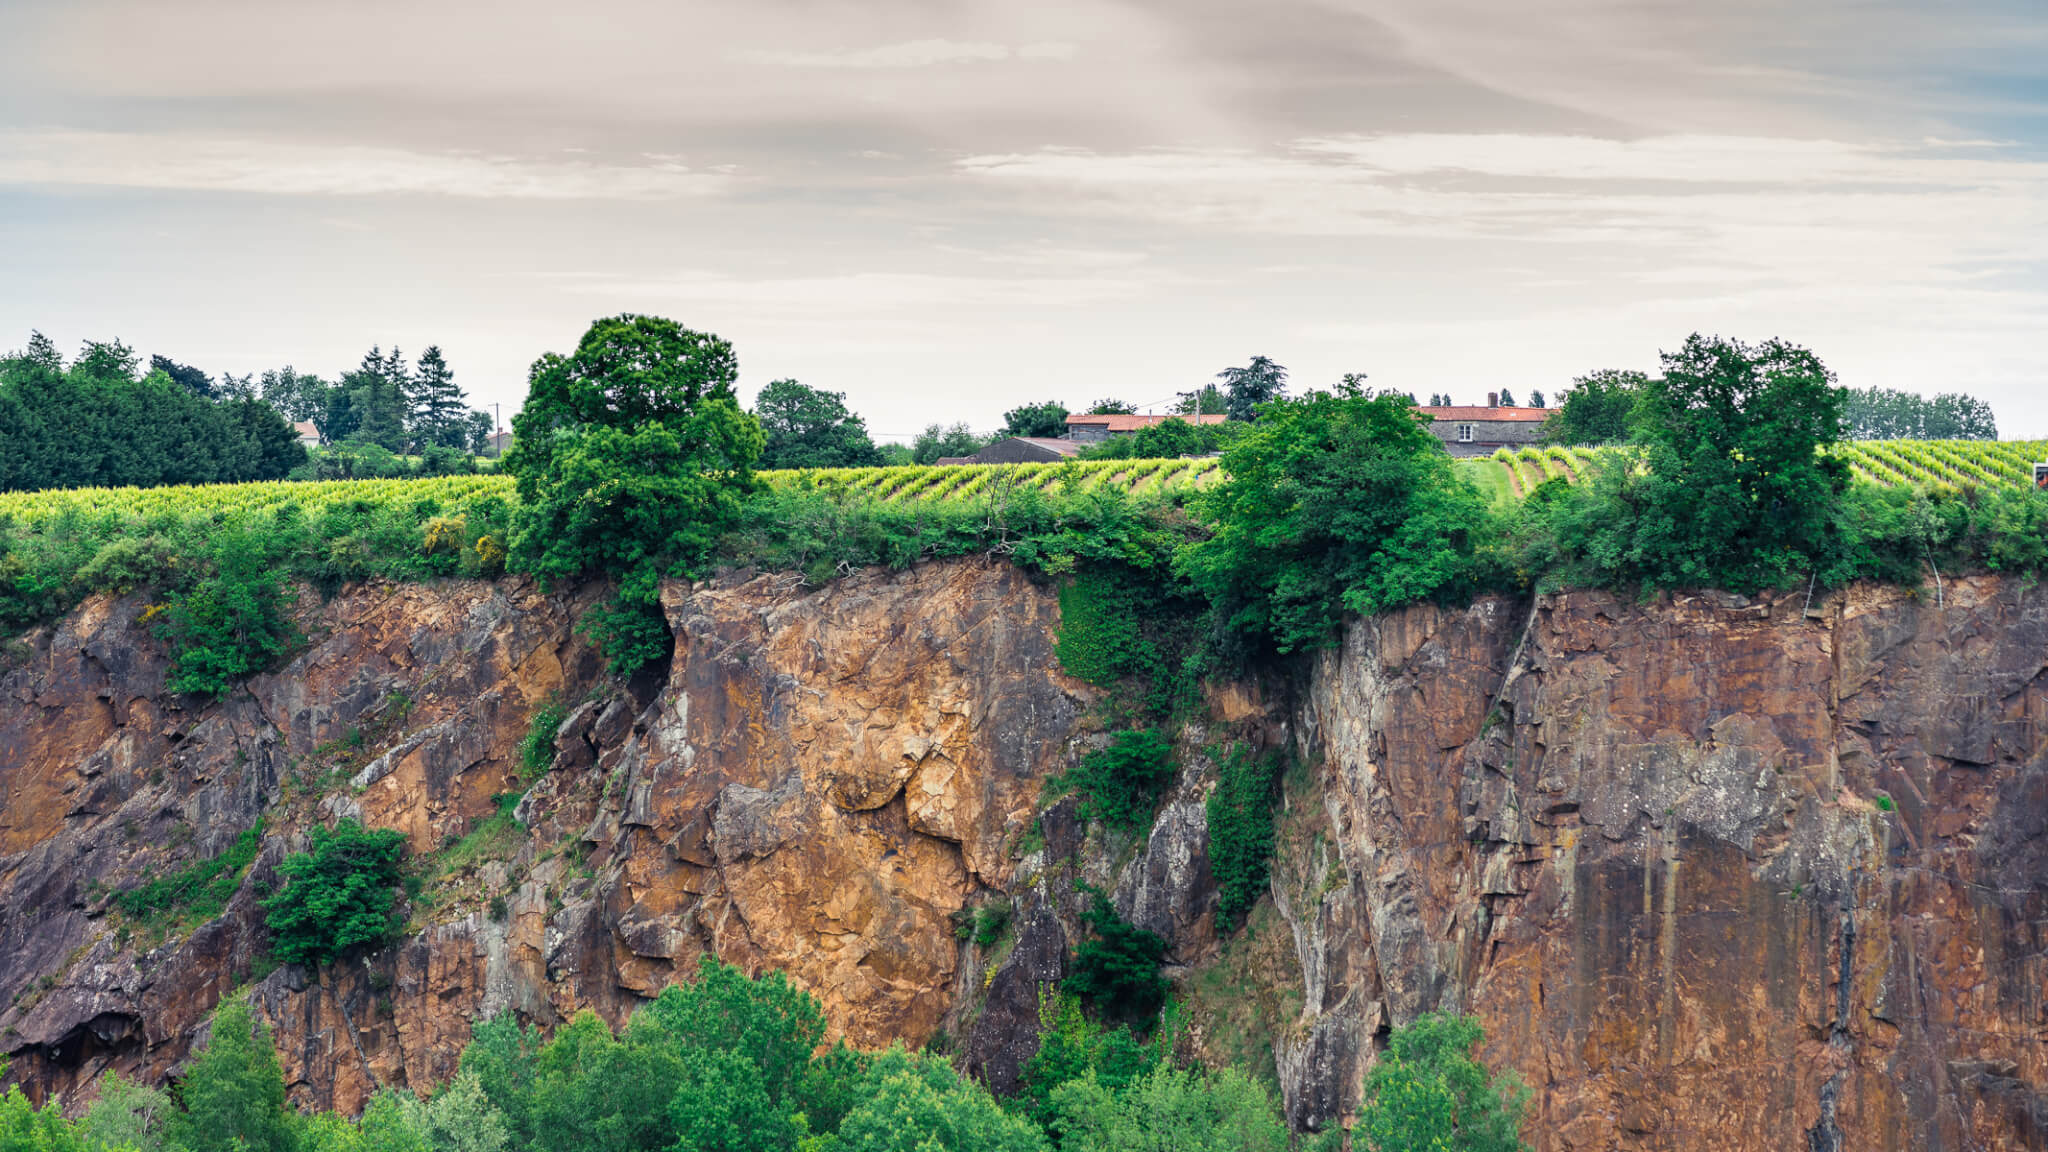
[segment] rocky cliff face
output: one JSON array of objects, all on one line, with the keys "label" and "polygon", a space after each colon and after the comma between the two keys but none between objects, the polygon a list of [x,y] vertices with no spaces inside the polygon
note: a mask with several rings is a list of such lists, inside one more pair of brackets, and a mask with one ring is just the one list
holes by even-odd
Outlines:
[{"label": "rocky cliff face", "polygon": [[1308,1011],[1279,1056],[1295,1121],[1324,1124],[1351,1105],[1375,1034],[1434,1007],[1471,1011],[1487,1024],[1489,1059],[1516,1067],[1535,1091],[1531,1137],[1539,1148],[2038,1148],[2048,1137],[2048,635],[2048,591],[2010,580],[1951,581],[1939,601],[1899,589],[1861,589],[1816,601],[1699,596],[1640,606],[1593,593],[1544,597],[1533,608],[1491,601],[1459,613],[1420,607],[1362,625],[1317,668],[1302,724],[1321,755],[1318,825],[1342,857],[1342,882],[1302,899],[1313,865],[1296,849],[1275,885],[1292,919],[1307,980]]},{"label": "rocky cliff face", "polygon": [[[961,563],[806,587],[792,577],[738,575],[666,592],[676,651],[666,678],[612,685],[572,627],[583,600],[511,583],[360,588],[306,608],[306,653],[218,705],[168,697],[140,598],[98,601],[28,638],[30,655],[0,675],[0,1045],[29,1084],[74,1095],[107,1066],[154,1078],[174,1073],[217,1000],[246,987],[274,1026],[299,1101],[353,1109],[378,1085],[426,1086],[448,1076],[473,1020],[508,1008],[546,1027],[585,1007],[617,1020],[708,951],[753,968],[779,967],[821,998],[836,1030],[863,1045],[954,1036],[967,1066],[1004,1088],[1034,1048],[1039,988],[1060,977],[1076,930],[1077,878],[1112,892],[1125,916],[1168,936],[1202,1051],[1271,1058],[1295,1124],[1342,1123],[1383,1033],[1432,1008],[1472,1011],[1489,1027],[1489,1059],[1516,1067],[1535,1090],[1534,1143],[1562,1148],[1991,1147],[2042,1142],[2048,1129],[2048,591],[1991,579],[1949,583],[1939,604],[1889,588],[1757,602],[1707,597],[1636,605],[1589,593],[1406,611],[1357,625],[1293,699],[1226,686],[1181,741],[1187,768],[1142,844],[1087,829],[1043,785],[1101,737],[1090,688],[1060,675],[1052,651],[1057,599],[1009,566]],[[428,876],[405,943],[317,974],[263,963],[258,890],[307,824],[340,815],[405,830]],[[1287,786],[1271,902],[1241,934],[1216,938],[1202,799],[1215,776],[1204,749],[1232,741],[1294,745],[1307,766]],[[204,925],[137,923],[111,908],[111,894],[221,850],[262,815],[266,848],[224,915]],[[535,715],[550,702],[566,707],[552,770],[535,778],[517,752]],[[1005,940],[988,950],[956,935],[957,914],[993,902],[1015,909]]]}]

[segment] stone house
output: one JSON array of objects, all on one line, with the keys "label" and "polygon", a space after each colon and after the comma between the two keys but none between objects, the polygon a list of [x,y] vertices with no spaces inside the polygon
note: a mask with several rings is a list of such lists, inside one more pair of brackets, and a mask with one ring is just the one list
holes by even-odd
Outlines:
[{"label": "stone house", "polygon": [[1540,442],[1542,423],[1555,411],[1547,408],[1499,406],[1497,393],[1490,393],[1485,406],[1420,406],[1418,410],[1435,418],[1430,428],[1453,456],[1470,457],[1490,455],[1500,448],[1514,450]]}]

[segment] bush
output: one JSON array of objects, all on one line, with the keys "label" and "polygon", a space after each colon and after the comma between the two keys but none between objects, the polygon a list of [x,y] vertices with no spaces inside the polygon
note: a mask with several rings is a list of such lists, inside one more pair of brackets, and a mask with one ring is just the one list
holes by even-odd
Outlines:
[{"label": "bush", "polygon": [[553,766],[556,753],[556,737],[561,726],[567,718],[568,709],[561,701],[551,699],[535,710],[529,722],[528,731],[521,744],[521,760],[527,770],[536,774],[545,773]]},{"label": "bush", "polygon": [[1170,984],[1161,972],[1166,943],[1161,936],[1123,921],[1100,891],[1092,892],[1090,907],[1082,914],[1082,921],[1095,932],[1095,938],[1083,941],[1077,949],[1073,971],[1062,983],[1063,990],[1076,996],[1104,1019],[1124,1022],[1140,1028],[1149,1027],[1166,1001]]},{"label": "bush", "polygon": [[215,571],[173,602],[160,627],[172,655],[167,687],[172,691],[224,697],[250,675],[271,665],[302,638],[291,617],[282,573],[270,565],[256,543],[236,533],[224,538],[215,551]]},{"label": "bush", "polygon": [[1218,929],[1226,932],[1238,926],[1267,889],[1269,864],[1274,845],[1272,790],[1279,762],[1278,757],[1256,757],[1235,748],[1222,760],[1220,782],[1207,801],[1208,852],[1211,871],[1219,889]]},{"label": "bush", "polygon": [[1087,754],[1076,768],[1063,775],[1062,786],[1080,792],[1082,799],[1079,811],[1083,819],[1099,820],[1108,827],[1128,832],[1142,831],[1149,822],[1164,789],[1171,783],[1176,770],[1172,745],[1158,729],[1120,731],[1108,746]]},{"label": "bush", "polygon": [[273,937],[271,952],[282,962],[316,965],[329,962],[357,947],[379,944],[396,936],[404,921],[396,910],[398,888],[404,877],[405,836],[393,830],[367,830],[354,820],[343,820],[333,829],[313,828],[309,851],[290,855],[277,867],[287,886],[263,902]]}]

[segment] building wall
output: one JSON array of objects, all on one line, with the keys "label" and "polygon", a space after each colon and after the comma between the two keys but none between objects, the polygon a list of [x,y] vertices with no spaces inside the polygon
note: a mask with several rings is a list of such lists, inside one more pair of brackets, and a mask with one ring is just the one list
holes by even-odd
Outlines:
[{"label": "building wall", "polygon": [[[1503,446],[1514,449],[1540,442],[1542,423],[1535,421],[1460,421],[1439,419],[1430,425],[1430,429],[1445,445],[1452,455],[1463,457],[1489,455]],[[1470,442],[1459,442],[1457,433],[1460,424],[1471,424],[1474,436]]]}]

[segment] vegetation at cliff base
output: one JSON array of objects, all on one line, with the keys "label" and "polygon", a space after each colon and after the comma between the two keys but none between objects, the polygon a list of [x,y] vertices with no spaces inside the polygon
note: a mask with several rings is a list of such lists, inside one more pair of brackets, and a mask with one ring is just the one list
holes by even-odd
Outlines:
[{"label": "vegetation at cliff base", "polygon": [[1101,891],[1093,891],[1080,919],[1093,933],[1077,947],[1070,972],[1061,986],[1104,1019],[1141,1028],[1149,1027],[1167,1001],[1171,985],[1161,971],[1167,942],[1157,934],[1124,921]]},{"label": "vegetation at cliff base", "polygon": [[1281,759],[1276,755],[1256,755],[1242,748],[1233,748],[1220,758],[1218,783],[1206,802],[1209,864],[1218,891],[1218,930],[1229,931],[1239,925],[1268,887],[1269,862],[1274,848],[1274,786]]},{"label": "vegetation at cliff base", "polygon": [[396,905],[404,873],[405,838],[401,832],[385,829],[371,830],[352,820],[342,820],[332,829],[316,826],[310,831],[308,851],[288,855],[277,867],[284,886],[263,902],[272,936],[270,952],[282,962],[315,965],[330,962],[355,948],[377,944],[393,937],[403,922]]},{"label": "vegetation at cliff base", "polygon": [[1425,1014],[1408,1027],[1395,1030],[1386,1049],[1367,1075],[1363,1105],[1354,1138],[1358,1145],[1374,1152],[1402,1152],[1424,1148],[1460,1152],[1522,1152],[1527,1146],[1518,1135],[1530,1092],[1513,1072],[1491,1074],[1471,1053],[1484,1037],[1479,1023],[1466,1017]]}]

